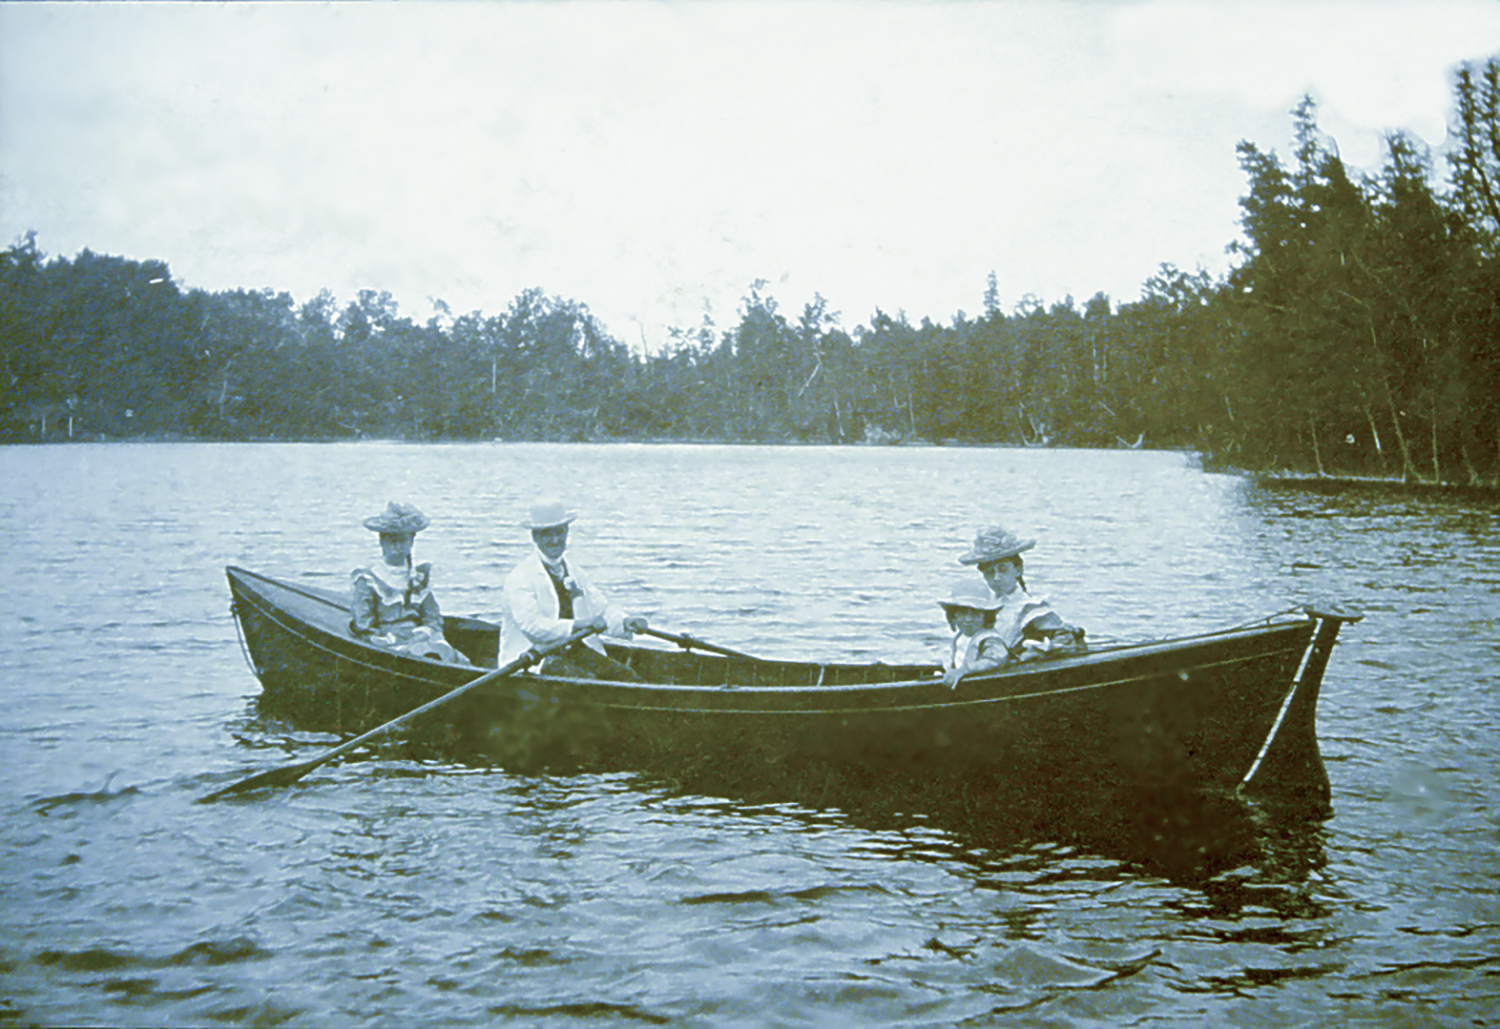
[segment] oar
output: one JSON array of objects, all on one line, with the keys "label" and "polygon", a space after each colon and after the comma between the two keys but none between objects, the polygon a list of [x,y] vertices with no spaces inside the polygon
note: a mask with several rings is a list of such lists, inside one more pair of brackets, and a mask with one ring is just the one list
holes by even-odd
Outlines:
[{"label": "oar", "polygon": [[745,653],[706,642],[690,635],[681,635],[649,628],[639,630],[643,634],[675,643],[686,650],[697,649],[722,655],[750,660],[762,660]]},{"label": "oar", "polygon": [[596,627],[575,632],[561,642],[545,647],[534,647],[506,665],[479,676],[459,687],[315,758],[260,773],[198,799],[200,803],[216,800],[225,796],[264,787],[289,785],[316,768],[349,752],[357,747],[404,725],[422,715],[444,705],[477,688],[533,665],[549,654],[563,649],[600,630]]}]

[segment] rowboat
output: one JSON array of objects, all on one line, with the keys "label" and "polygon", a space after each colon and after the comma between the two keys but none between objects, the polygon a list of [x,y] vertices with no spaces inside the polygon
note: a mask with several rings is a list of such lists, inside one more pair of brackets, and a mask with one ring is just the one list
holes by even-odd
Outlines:
[{"label": "rowboat", "polygon": [[[643,772],[664,776],[711,795],[824,803],[856,793],[908,809],[955,802],[971,812],[998,796],[1029,798],[1042,810],[1062,797],[1169,798],[1189,793],[1263,791],[1326,814],[1331,795],[1315,732],[1320,683],[1342,624],[1358,620],[1357,613],[1332,607],[1277,615],[1252,625],[1147,643],[1100,647],[1084,654],[1016,664],[945,686],[935,664],[852,663],[761,659],[606,640],[609,653],[646,681],[610,682],[525,672],[497,678],[446,707],[437,731],[449,743],[515,770]],[[477,677],[476,669],[392,653],[350,635],[347,594],[229,567],[232,608],[248,661],[261,686],[262,712],[306,728],[349,734],[362,731],[433,700]],[[495,666],[499,629],[480,619],[448,616],[446,638],[481,668]]]}]

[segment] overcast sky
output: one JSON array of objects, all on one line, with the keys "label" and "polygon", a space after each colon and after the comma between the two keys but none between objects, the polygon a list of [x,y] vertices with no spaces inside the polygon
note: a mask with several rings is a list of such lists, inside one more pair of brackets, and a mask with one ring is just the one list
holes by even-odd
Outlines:
[{"label": "overcast sky", "polygon": [[389,291],[420,322],[441,298],[456,312],[498,313],[530,286],[585,303],[624,342],[660,344],[668,326],[697,326],[708,303],[719,327],[731,326],[751,281],[762,279],[790,318],[818,291],[851,329],[880,309],[947,323],[959,310],[978,315],[991,270],[1006,310],[1023,297],[1133,300],[1161,262],[1222,273],[1246,182],[1234,154],[1240,138],[1288,155],[1291,107],[1308,92],[1346,161],[1375,168],[1384,131],[1405,128],[1436,149],[1445,143],[1455,65],[1500,51],[1500,2],[1409,2],[1098,3],[646,2],[625,3],[133,4],[0,3],[0,231],[6,244],[33,228],[44,253],[72,257],[79,249],[167,261],[181,286],[273,288],[305,301],[326,287],[345,303],[362,287]]}]

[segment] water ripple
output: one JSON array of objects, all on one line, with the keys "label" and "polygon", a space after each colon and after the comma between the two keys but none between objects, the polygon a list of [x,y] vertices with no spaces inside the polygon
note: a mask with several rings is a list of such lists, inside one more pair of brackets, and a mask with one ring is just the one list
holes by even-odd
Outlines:
[{"label": "water ripple", "polygon": [[[1492,757],[1500,748],[1500,648],[1494,631],[1500,522],[1494,509],[1397,495],[1310,496],[1201,473],[1179,454],[950,448],[810,448],[499,445],[420,447],[374,444],[0,447],[13,592],[28,602],[0,615],[0,806],[8,828],[0,848],[0,1019],[22,1024],[417,1024],[441,1010],[445,1024],[922,1025],[1472,1024],[1490,1016],[1500,947],[1500,826]],[[998,520],[1041,541],[1027,556],[1027,582],[1097,638],[1139,639],[1239,624],[1325,597],[1352,603],[1367,616],[1343,635],[1325,682],[1319,720],[1337,816],[1312,826],[1262,810],[1206,838],[1140,842],[1106,836],[964,835],[913,812],[902,824],[870,824],[843,812],[692,796],[635,775],[531,777],[449,763],[393,745],[321,771],[293,788],[231,804],[196,806],[193,798],[264,763],[308,757],[337,741],[261,718],[228,614],[222,567],[232,563],[334,586],[370,553],[360,518],[403,496],[433,515],[421,556],[436,563],[446,610],[493,616],[503,575],[528,549],[519,514],[541,492],[574,498],[576,555],[622,604],[664,627],[769,656],[930,660],[945,634],[937,606],[977,525]],[[1207,844],[1225,844],[1223,864],[1204,860]]]}]

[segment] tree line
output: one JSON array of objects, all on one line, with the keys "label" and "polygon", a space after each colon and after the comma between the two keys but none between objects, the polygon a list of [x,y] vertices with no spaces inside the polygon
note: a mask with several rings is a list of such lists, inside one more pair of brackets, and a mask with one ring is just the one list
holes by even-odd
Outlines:
[{"label": "tree line", "polygon": [[455,315],[440,301],[424,323],[402,315],[389,294],[366,290],[341,308],[327,291],[299,305],[284,291],[180,289],[165,263],[81,252],[71,259],[45,256],[30,233],[0,254],[0,349],[7,388],[0,403],[0,443],[106,438],[297,439],[351,438],[565,440],[696,439],[773,442],[943,442],[1194,448],[1222,465],[1494,483],[1500,475],[1500,67],[1493,59],[1457,71],[1455,124],[1445,183],[1438,185],[1431,155],[1407,133],[1390,133],[1376,174],[1353,174],[1318,127],[1310,98],[1292,112],[1296,147],[1288,162],[1245,141],[1237,149],[1247,180],[1235,266],[1218,280],[1163,264],[1134,302],[1025,299],[1005,312],[992,273],[977,317],[958,312],[946,325],[877,310],[867,324],[846,329],[820,296],[790,316],[755,282],[727,329],[712,322],[675,330],[661,353],[636,352],[611,336],[581,302],[526,289],[502,313]]}]

